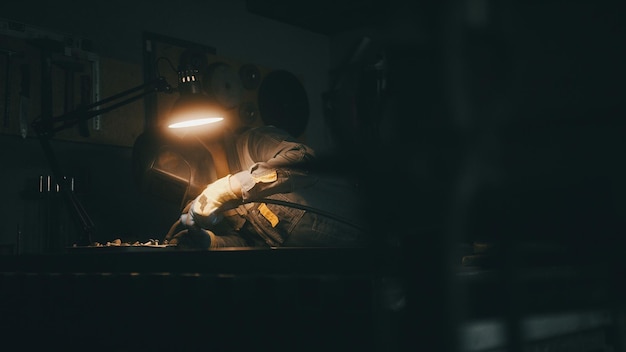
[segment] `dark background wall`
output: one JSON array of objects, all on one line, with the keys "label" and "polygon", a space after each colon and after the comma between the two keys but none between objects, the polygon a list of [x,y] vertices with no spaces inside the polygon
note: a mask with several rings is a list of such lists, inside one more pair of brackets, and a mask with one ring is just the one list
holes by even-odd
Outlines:
[{"label": "dark background wall", "polygon": [[[372,181],[372,197],[377,197],[386,233],[404,233],[404,223],[393,222],[394,217],[418,219],[418,224],[432,222],[453,232],[455,240],[508,237],[508,232],[521,230],[521,236],[576,238],[583,244],[582,228],[593,229],[597,224],[618,229],[625,212],[620,155],[624,148],[618,133],[623,126],[623,57],[617,41],[626,33],[617,16],[624,6],[615,3],[491,1],[447,1],[440,4],[369,1],[361,2],[310,2],[299,8],[285,1],[190,1],[177,5],[163,2],[43,3],[15,2],[2,4],[2,17],[91,38],[97,54],[139,64],[141,32],[146,30],[213,46],[220,55],[269,67],[286,69],[300,76],[310,102],[310,120],[306,130],[309,143],[319,151],[332,150],[334,144],[324,112],[323,94],[333,85],[337,72],[348,72],[349,82],[340,93],[348,100],[358,94],[371,94],[375,64],[384,55],[386,68],[385,111],[372,113],[371,105],[361,101],[357,127],[348,124],[351,109],[344,110],[344,137],[348,139],[361,132],[376,143],[357,141],[353,160],[378,162]],[[27,229],[24,212],[16,211],[24,202],[14,186],[45,172],[35,142],[2,137],[8,145],[3,151],[4,165],[3,200],[2,242],[12,243],[18,228]],[[134,195],[128,198],[148,204],[137,217],[115,225],[113,219],[105,220],[113,228],[105,231],[105,241],[123,228],[142,237],[162,232],[167,218],[176,217],[176,211]],[[116,172],[116,182],[108,182],[110,189],[91,183],[88,188],[112,199],[104,204],[118,204],[115,194],[134,192],[130,178]],[[118,171],[130,167],[130,149],[101,148],[120,158]],[[390,176],[402,180],[403,190],[383,192],[378,179],[388,180]],[[372,39],[354,66],[346,65],[365,38]],[[102,175],[105,163],[93,163],[84,173]],[[156,210],[167,213],[156,220],[143,216]],[[414,207],[395,208],[406,199],[415,200]],[[17,165],[13,160],[28,160],[29,170]],[[88,146],[69,144],[68,149],[85,151]],[[27,158],[16,150],[30,150]],[[566,225],[566,231],[552,231]]]},{"label": "dark background wall", "polygon": [[[612,275],[622,273],[626,211],[623,157],[625,54],[620,45],[626,35],[623,2],[450,0],[438,2],[328,1],[291,4],[287,1],[261,1],[249,8],[247,2],[189,1],[177,5],[161,2],[39,3],[20,2],[2,4],[1,16],[91,38],[97,53],[139,64],[141,31],[147,30],[210,45],[223,55],[275,68],[283,68],[301,75],[311,104],[311,119],[306,132],[316,150],[333,150],[329,123],[336,122],[349,156],[340,166],[367,173],[368,207],[383,252],[386,244],[401,244],[399,255],[393,257],[401,282],[398,293],[406,302],[397,326],[385,327],[411,348],[416,344],[441,346],[441,350],[454,350],[456,325],[469,310],[509,316],[514,323],[528,303],[538,303],[548,311],[564,300],[568,309],[588,307],[593,285],[581,280],[557,294],[516,286],[517,265],[548,258],[548,265],[592,264],[601,269],[594,275],[600,288],[609,285],[609,304],[621,302],[622,293]],[[160,237],[178,214],[178,207],[137,193],[130,176],[131,149],[58,142],[56,146],[66,167],[81,177],[79,193],[102,231],[99,240],[106,241],[121,236],[148,238]],[[18,232],[31,251],[40,250],[49,214],[55,214],[58,199],[34,199],[23,189],[32,189],[38,175],[49,173],[36,141],[1,135],[0,243],[14,244]],[[470,297],[451,276],[460,263],[453,250],[458,243],[475,241],[503,243],[503,287]],[[337,72],[347,74],[348,82],[337,91],[340,121],[325,121],[322,96],[334,82]],[[373,97],[380,54],[386,59],[384,109],[367,99],[359,100],[357,116],[349,99]],[[357,46],[371,38],[371,45],[348,66]],[[546,270],[544,286],[562,288]]]},{"label": "dark background wall", "polygon": [[[188,1],[177,4],[162,1],[114,2],[83,2],[63,1],[44,3],[24,1],[2,3],[0,10],[2,19],[45,31],[84,39],[91,45],[89,50],[100,56],[139,67],[143,64],[142,34],[149,32],[213,47],[219,56],[272,69],[283,69],[295,74],[301,81],[309,102],[309,118],[305,133],[307,142],[321,154],[334,152],[336,143],[324,115],[323,93],[329,89],[332,81],[345,71],[356,72],[375,63],[388,30],[380,24],[388,22],[386,6],[375,0],[355,3],[325,1],[295,5],[285,1]],[[76,174],[77,192],[97,228],[97,240],[104,243],[122,236],[132,239],[161,238],[178,215],[178,204],[171,204],[138,192],[131,178],[131,148],[89,143],[62,142],[54,140],[52,144],[64,169]],[[46,222],[50,200],[30,195],[38,186],[38,179],[51,174],[38,142],[32,138],[22,139],[13,135],[1,135],[3,146],[2,159],[2,219],[0,227],[0,243],[8,245],[7,250],[21,238],[21,251],[41,251],[52,231],[65,232],[67,218],[59,224]],[[355,55],[355,49],[365,37],[373,39],[355,66],[347,67],[348,60]],[[352,95],[357,78],[353,75],[347,77],[350,84],[346,90]],[[62,202],[57,198],[53,206],[59,206],[59,212],[64,213]],[[56,90],[63,90],[62,82],[54,82]],[[131,88],[120,83],[120,89]],[[354,132],[348,127],[348,138]],[[72,242],[71,236],[62,240]]]},{"label": "dark background wall", "polygon": [[[248,11],[245,1],[189,1],[182,3],[144,1],[82,2],[64,1],[42,2],[3,2],[0,11],[2,18],[44,30],[90,40],[95,54],[142,67],[142,33],[147,31],[214,47],[221,56],[266,67],[288,70],[300,78],[310,103],[310,117],[306,132],[310,144],[321,151],[330,146],[322,117],[321,92],[326,89],[330,62],[329,35],[277,21]],[[100,243],[110,241],[122,235],[140,239],[161,238],[177,216],[178,205],[161,202],[138,193],[131,175],[131,148],[82,143],[52,141],[59,158],[67,172],[76,172],[78,192],[98,229]],[[45,223],[49,201],[27,196],[21,193],[34,192],[38,186],[38,176],[51,174],[37,140],[2,134],[2,196],[2,217],[0,233],[0,243],[11,245],[16,243],[17,236],[22,235],[22,251],[41,251],[41,230],[58,225]],[[63,208],[59,198],[52,203]],[[54,89],[63,89],[60,82]]]}]

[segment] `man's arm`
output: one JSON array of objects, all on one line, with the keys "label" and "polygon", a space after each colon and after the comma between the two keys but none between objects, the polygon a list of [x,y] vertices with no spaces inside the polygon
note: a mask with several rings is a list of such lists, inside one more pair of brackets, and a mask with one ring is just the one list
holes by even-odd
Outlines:
[{"label": "man's arm", "polygon": [[306,173],[306,164],[315,158],[314,150],[308,146],[296,140],[284,131],[271,126],[267,126],[249,131],[245,138],[244,147],[254,163],[248,168],[233,175],[231,180],[244,201],[259,198],[272,194],[289,192],[296,188],[312,182],[311,178],[305,179]]},{"label": "man's arm", "polygon": [[215,213],[224,203],[235,200],[247,201],[261,198],[273,194],[290,192],[294,189],[315,182],[315,178],[307,177],[307,172],[298,168],[315,157],[312,149],[301,143],[296,141],[287,134],[273,127],[265,127],[251,131],[245,137],[249,155],[253,161],[257,161],[248,169],[223,177],[208,185],[192,203],[189,213],[180,217],[183,223],[190,226],[196,223],[202,227],[207,228],[221,219],[219,215]]}]

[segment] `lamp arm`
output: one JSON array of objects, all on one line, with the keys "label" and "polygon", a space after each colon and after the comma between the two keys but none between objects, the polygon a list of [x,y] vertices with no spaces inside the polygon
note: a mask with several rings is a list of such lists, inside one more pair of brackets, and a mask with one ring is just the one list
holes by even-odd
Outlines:
[{"label": "lamp arm", "polygon": [[49,128],[49,133],[55,133],[74,126],[85,120],[88,120],[96,116],[107,113],[120,107],[142,98],[154,92],[150,91],[145,91],[140,94],[127,98],[126,99],[101,109],[93,110],[85,110],[85,108],[80,108],[74,111],[56,118],[55,117],[54,122],[63,122],[63,124],[59,126]]},{"label": "lamp arm", "polygon": [[[81,106],[75,110],[56,117],[48,118],[40,118],[33,121],[32,126],[38,136],[43,135],[45,136],[52,135],[57,132],[74,126],[81,122],[111,111],[151,94],[159,92],[168,93],[172,93],[174,90],[167,82],[164,77],[159,77],[154,80],[129,89],[116,94],[93,103]],[[101,109],[95,109],[101,106],[123,98],[139,91],[139,93]],[[63,123],[59,126],[54,125],[58,123]]]}]

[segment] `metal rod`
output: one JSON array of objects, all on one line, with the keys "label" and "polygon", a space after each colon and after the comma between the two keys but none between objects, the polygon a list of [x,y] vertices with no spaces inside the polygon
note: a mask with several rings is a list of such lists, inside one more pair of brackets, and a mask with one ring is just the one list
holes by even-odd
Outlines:
[{"label": "metal rod", "polygon": [[68,128],[76,125],[82,121],[87,120],[99,115],[109,112],[132,102],[140,99],[146,95],[152,93],[152,91],[147,91],[142,93],[135,96],[131,97],[107,107],[96,110],[90,110],[86,111],[82,109],[77,110],[73,112],[63,116],[62,119],[55,119],[54,122],[64,122],[64,124],[51,130],[53,132],[57,132]]},{"label": "metal rod", "polygon": [[85,109],[89,110],[96,107],[103,105],[116,100],[123,97],[139,91],[144,90],[142,96],[148,93],[158,92],[160,91],[167,92],[171,91],[171,87],[167,83],[161,76],[155,80],[150,82],[145,83],[136,87],[131,88],[127,90],[108,97],[85,106]]}]

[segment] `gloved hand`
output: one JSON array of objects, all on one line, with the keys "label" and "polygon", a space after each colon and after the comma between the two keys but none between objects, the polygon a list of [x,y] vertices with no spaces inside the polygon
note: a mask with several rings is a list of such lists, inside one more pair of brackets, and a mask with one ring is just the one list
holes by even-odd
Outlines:
[{"label": "gloved hand", "polygon": [[172,236],[168,243],[170,245],[175,245],[180,248],[187,249],[210,249],[211,247],[212,239],[214,235],[210,230],[202,229],[196,226],[192,226],[177,233]]},{"label": "gloved hand", "polygon": [[230,184],[230,179],[231,175],[227,175],[210,184],[191,202],[188,212],[181,215],[181,223],[187,227],[198,226],[202,228],[209,228],[221,220],[221,213],[215,213],[224,203],[240,198],[232,191]]}]

